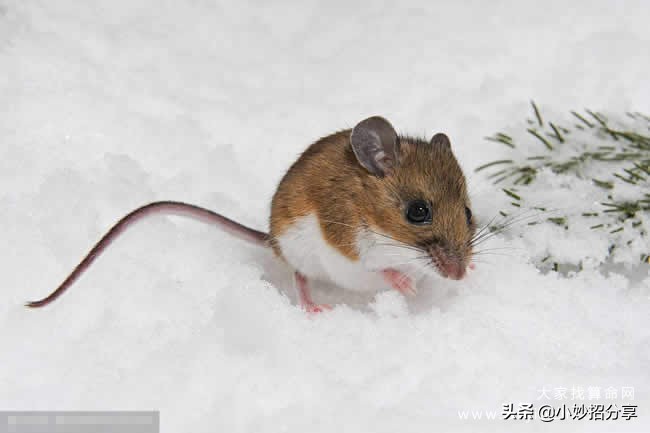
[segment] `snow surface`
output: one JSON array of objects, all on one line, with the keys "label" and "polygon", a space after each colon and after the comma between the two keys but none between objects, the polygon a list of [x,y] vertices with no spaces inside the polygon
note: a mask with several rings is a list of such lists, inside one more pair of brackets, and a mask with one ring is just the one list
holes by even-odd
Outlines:
[{"label": "snow surface", "polygon": [[[427,135],[445,130],[469,176],[476,215],[485,223],[504,196],[472,168],[505,155],[503,147],[482,138],[520,121],[531,97],[554,114],[587,107],[607,112],[650,111],[649,3],[644,1],[498,2],[424,2],[398,6],[397,2],[239,2],[135,0],[0,0],[0,223],[3,228],[3,278],[0,311],[0,408],[28,410],[161,410],[162,431],[412,432],[435,431],[646,431],[650,430],[650,278],[647,267],[606,272],[596,265],[570,277],[539,272],[533,263],[559,239],[554,254],[571,256],[576,239],[565,239],[560,228],[495,237],[488,245],[510,249],[487,259],[463,282],[442,281],[410,300],[389,291],[365,298],[322,286],[315,298],[339,304],[331,313],[310,317],[294,306],[290,271],[266,252],[205,225],[172,217],[155,217],[126,233],[59,302],[43,310],[27,311],[21,304],[48,294],[106,229],[127,211],[155,199],[181,199],[206,206],[261,229],[267,228],[268,208],[275,186],[294,158],[314,139],[374,114],[386,115],[402,132]],[[460,410],[499,411],[504,403],[540,403],[540,388],[635,387],[635,400],[611,400],[639,405],[637,420],[593,422],[461,421]],[[576,254],[603,244],[601,235],[585,232]],[[551,400],[555,404],[583,402]]]}]

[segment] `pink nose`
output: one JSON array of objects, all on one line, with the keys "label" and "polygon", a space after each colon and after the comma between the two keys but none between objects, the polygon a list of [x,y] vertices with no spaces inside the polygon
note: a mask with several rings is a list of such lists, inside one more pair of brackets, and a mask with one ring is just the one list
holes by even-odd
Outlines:
[{"label": "pink nose", "polygon": [[465,276],[466,270],[463,264],[459,262],[453,261],[443,261],[440,265],[441,268],[446,277],[456,280],[460,280]]},{"label": "pink nose", "polygon": [[439,273],[444,277],[456,280],[462,279],[466,273],[466,265],[464,260],[458,255],[450,252],[439,246],[430,250],[433,261],[438,269]]},{"label": "pink nose", "polygon": [[465,275],[465,264],[460,260],[451,259],[442,255],[438,255],[438,259],[437,261],[439,270],[442,275],[453,280],[458,280],[462,279]]}]

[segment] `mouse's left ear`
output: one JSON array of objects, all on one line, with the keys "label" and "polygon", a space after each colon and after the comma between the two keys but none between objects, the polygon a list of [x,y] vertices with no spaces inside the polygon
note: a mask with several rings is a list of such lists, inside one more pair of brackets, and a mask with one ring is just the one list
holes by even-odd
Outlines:
[{"label": "mouse's left ear", "polygon": [[451,147],[450,141],[447,135],[443,133],[437,133],[431,138],[430,143],[431,145],[435,146],[439,146],[448,148],[452,148]]},{"label": "mouse's left ear", "polygon": [[391,124],[385,119],[379,116],[375,116],[364,120],[357,124],[353,129],[350,138],[351,145],[354,153],[359,163],[367,170],[374,175],[379,177],[383,177],[389,174],[398,163],[399,144],[397,134]]}]

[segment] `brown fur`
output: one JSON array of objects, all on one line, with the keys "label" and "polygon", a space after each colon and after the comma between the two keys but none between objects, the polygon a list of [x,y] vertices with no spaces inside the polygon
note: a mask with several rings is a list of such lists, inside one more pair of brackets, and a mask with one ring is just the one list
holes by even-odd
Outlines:
[{"label": "brown fur", "polygon": [[[464,208],[469,205],[464,176],[450,148],[444,145],[434,145],[422,140],[403,136],[399,138],[400,144],[399,164],[390,174],[382,178],[372,175],[358,163],[350,145],[350,130],[345,130],[321,139],[309,147],[291,167],[282,180],[273,198],[270,225],[271,244],[279,257],[283,256],[279,246],[273,239],[281,235],[298,219],[314,212],[320,223],[324,239],[342,254],[352,260],[358,260],[359,256],[355,243],[357,229],[365,226],[390,236],[403,243],[427,249],[437,246],[466,263],[471,253],[469,242],[474,230],[474,223],[468,228]],[[404,217],[407,202],[421,198],[432,203],[433,221],[431,225],[412,225]]]}]

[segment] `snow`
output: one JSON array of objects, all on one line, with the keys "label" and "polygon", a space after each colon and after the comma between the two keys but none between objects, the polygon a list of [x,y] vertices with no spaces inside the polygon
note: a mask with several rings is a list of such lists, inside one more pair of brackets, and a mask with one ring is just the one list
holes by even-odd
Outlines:
[{"label": "snow", "polygon": [[[314,298],[338,304],[331,313],[310,317],[294,306],[290,272],[269,253],[202,224],[171,217],[155,217],[127,232],[60,301],[43,310],[27,311],[21,304],[48,294],[106,229],[129,210],[155,199],[180,199],[209,207],[257,228],[266,229],[270,199],[283,172],[311,141],[374,114],[383,114],[402,132],[426,135],[446,131],[470,181],[475,214],[486,223],[503,203],[503,194],[472,169],[504,155],[508,150],[482,138],[504,128],[518,127],[532,97],[554,115],[588,107],[607,112],[650,111],[649,3],[632,1],[396,3],[284,2],[276,5],[209,1],[100,0],[92,1],[0,0],[0,200],[4,266],[0,312],[0,408],[11,410],[160,410],[162,431],[375,431],[649,431],[650,275],[647,267],[601,266],[605,257],[594,252],[592,266],[568,275],[539,271],[535,263],[549,251],[567,261],[603,248],[607,239],[591,231],[566,233],[550,224],[493,237],[487,244],[506,253],[488,257],[462,282],[442,281],[410,300],[388,292],[363,296],[321,286]],[[556,421],[552,423],[500,420],[502,404],[638,404],[638,418],[627,421]],[[617,400],[571,400],[571,387],[618,388]],[[462,410],[498,411],[496,421],[459,420]],[[567,401],[538,399],[542,387],[570,389]],[[589,200],[589,191],[576,183],[574,202]],[[538,191],[548,193],[560,179],[543,178]],[[621,387],[635,387],[634,400],[621,400]],[[634,252],[650,249],[647,239],[635,241]]]},{"label": "snow", "polygon": [[[534,261],[542,269],[553,262],[576,267],[597,267],[602,271],[614,264],[623,266],[629,270],[640,266],[639,258],[648,255],[649,241],[645,235],[650,224],[650,213],[640,211],[621,222],[621,212],[613,212],[612,204],[635,203],[650,189],[650,183],[642,177],[632,183],[620,174],[631,176],[624,171],[633,166],[630,160],[615,160],[623,155],[639,154],[639,149],[630,146],[630,141],[612,136],[596,126],[595,116],[605,122],[612,131],[626,131],[647,136],[650,129],[650,119],[634,113],[584,114],[592,119],[588,126],[569,113],[563,114],[542,112],[541,120],[521,120],[516,128],[508,128],[507,136],[512,138],[513,148],[503,145],[498,150],[497,164],[486,170],[486,178],[505,194],[490,203],[508,216],[494,220],[496,226],[514,221],[508,231],[521,237],[525,243],[524,250],[538,254]],[[521,173],[510,176],[510,167],[534,168],[533,181],[528,185],[519,181]],[[612,188],[605,188],[596,184],[594,178],[602,182],[605,178]],[[554,137],[549,124],[556,126],[561,139]],[[582,159],[580,163],[566,169],[561,166]],[[537,133],[546,143],[533,136],[530,131]],[[555,219],[556,224],[549,224],[549,218]],[[503,162],[515,160],[514,164]],[[602,156],[589,156],[598,153]]]}]

